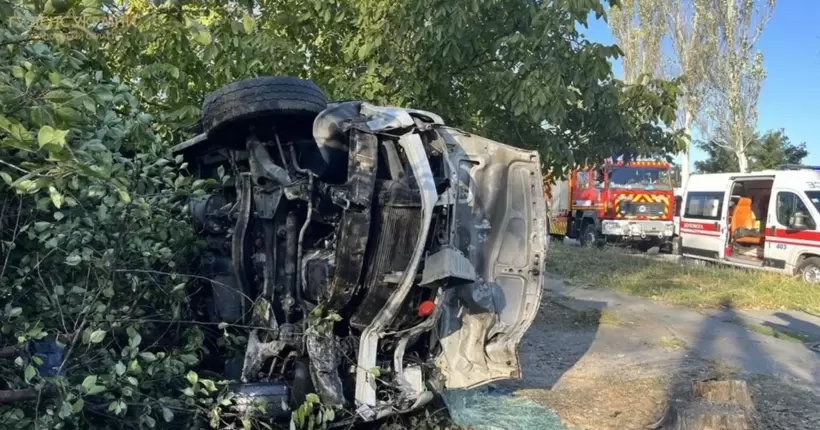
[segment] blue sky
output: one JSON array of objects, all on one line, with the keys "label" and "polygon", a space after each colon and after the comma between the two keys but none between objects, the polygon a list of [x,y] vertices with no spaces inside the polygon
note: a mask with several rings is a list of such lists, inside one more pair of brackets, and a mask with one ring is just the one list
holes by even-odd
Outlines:
[{"label": "blue sky", "polygon": [[[763,131],[783,128],[793,143],[805,142],[810,155],[803,161],[808,164],[820,165],[820,83],[820,29],[816,29],[817,19],[820,15],[820,0],[780,0],[758,44],[758,49],[764,53],[764,66],[767,72],[760,96],[758,130]],[[607,44],[614,43],[610,29],[604,21],[595,21],[593,14],[589,29],[582,29],[588,39]],[[693,148],[692,161],[704,158],[704,153]],[[618,61],[613,66],[617,75],[621,74],[620,65]]]}]

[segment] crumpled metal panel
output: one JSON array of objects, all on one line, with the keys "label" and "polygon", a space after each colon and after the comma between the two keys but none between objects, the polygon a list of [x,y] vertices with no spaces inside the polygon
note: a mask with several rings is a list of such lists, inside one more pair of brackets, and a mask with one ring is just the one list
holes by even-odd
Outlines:
[{"label": "crumpled metal panel", "polygon": [[375,184],[376,163],[378,139],[375,135],[353,128],[351,132],[351,142],[348,181],[346,185],[347,198],[351,205],[344,213],[338,229],[338,247],[336,251],[336,269],[330,290],[328,306],[332,309],[341,310],[360,287],[360,280],[365,258],[371,220],[371,201]]},{"label": "crumpled metal panel", "polygon": [[356,374],[356,401],[363,405],[376,406],[376,399],[375,380],[369,370],[376,365],[379,338],[396,316],[407,295],[413,286],[429,232],[435,204],[438,199],[435,182],[424,146],[418,134],[406,133],[399,138],[399,145],[403,148],[419,186],[419,192],[421,199],[421,228],[414,249],[413,257],[402,274],[402,279],[388,301],[376,316],[372,324],[365,329],[361,335],[357,358],[358,364]]},{"label": "crumpled metal panel", "polygon": [[543,196],[540,161],[537,153],[444,127],[436,129],[447,143],[451,160],[458,170],[456,213],[456,246],[474,266],[479,276],[476,282],[462,285],[443,303],[438,332],[443,351],[435,361],[445,379],[447,388],[472,388],[496,380],[518,378],[521,374],[517,349],[523,335],[537,314],[543,288],[543,265],[547,249],[546,206]]},{"label": "crumpled metal panel", "polygon": [[367,125],[369,129],[375,132],[382,132],[400,129],[407,129],[415,126],[415,122],[409,112],[403,108],[393,107],[376,106],[368,103],[362,103],[360,113],[367,118]]},{"label": "crumpled metal panel", "polygon": [[422,279],[419,285],[427,285],[434,282],[445,279],[449,279],[449,285],[453,286],[477,281],[477,276],[475,268],[462,252],[457,249],[450,247],[445,247],[425,259],[425,265],[422,274]]}]

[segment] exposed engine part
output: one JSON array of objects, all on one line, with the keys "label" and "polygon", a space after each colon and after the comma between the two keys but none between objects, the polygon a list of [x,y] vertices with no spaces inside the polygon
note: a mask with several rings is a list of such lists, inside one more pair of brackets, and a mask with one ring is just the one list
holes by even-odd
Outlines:
[{"label": "exposed engine part", "polygon": [[[375,182],[377,149],[378,142],[375,135],[358,128],[352,128],[350,134],[350,158],[348,181],[345,185],[346,199],[350,206],[344,213],[337,231],[336,270],[330,290],[328,305],[331,309],[341,310],[359,289],[368,241],[371,218],[371,201]],[[356,127],[366,127],[362,123]]]},{"label": "exposed engine part", "polygon": [[227,230],[230,220],[228,214],[229,209],[232,206],[222,194],[208,194],[203,196],[192,198],[190,204],[191,217],[195,223],[196,227],[201,228],[206,232],[212,234],[224,234]]},{"label": "exposed engine part", "polygon": [[261,141],[258,140],[255,136],[251,135],[247,140],[247,145],[250,156],[249,158],[251,174],[256,185],[286,185],[293,182],[285,169],[276,165],[273,161],[268,150]]},{"label": "exposed engine part", "polygon": [[421,228],[421,203],[418,191],[401,182],[393,181],[380,181],[377,186],[377,197],[379,205],[370,230],[371,251],[367,256],[367,272],[363,285],[365,297],[351,319],[351,325],[359,329],[365,329],[384,306],[401,278],[391,281],[390,274],[403,272],[412,258]]},{"label": "exposed engine part", "polygon": [[294,211],[287,215],[285,226],[285,233],[286,237],[285,242],[284,279],[283,281],[285,288],[285,293],[282,298],[282,305],[285,311],[287,321],[291,322],[290,316],[292,306],[296,303],[294,298],[299,294],[296,290],[296,270],[298,246],[298,217]]},{"label": "exposed engine part", "polygon": [[263,245],[264,249],[261,255],[263,257],[262,266],[263,279],[262,298],[268,300],[272,300],[273,294],[277,289],[275,283],[277,273],[276,266],[277,260],[276,255],[276,251],[278,243],[278,238],[276,232],[276,227],[273,221],[267,220],[263,221]]},{"label": "exposed engine part", "polygon": [[275,339],[278,337],[278,331],[264,332],[259,329],[253,329],[249,334],[242,371],[242,381],[246,382],[258,379],[258,374],[261,370],[266,360],[278,356],[280,352],[284,349],[287,343],[277,340],[273,340],[265,342],[260,339],[260,334],[264,334],[265,337]]},{"label": "exposed engine part", "polygon": [[241,301],[242,317],[244,319],[247,309],[247,302],[250,297],[252,279],[250,279],[252,264],[251,258],[252,254],[249,225],[252,207],[252,192],[251,177],[249,173],[243,173],[238,184],[239,190],[239,197],[237,218],[233,233],[231,248],[234,273],[236,280],[237,289],[243,296]]},{"label": "exposed engine part", "polygon": [[261,219],[268,220],[272,220],[281,204],[284,192],[282,188],[277,188],[271,191],[267,191],[261,188],[255,188],[253,193],[254,197],[254,202],[255,216]]},{"label": "exposed engine part", "polygon": [[235,407],[241,415],[255,413],[257,406],[261,403],[268,405],[265,410],[271,418],[286,417],[290,417],[291,412],[282,408],[281,405],[293,404],[287,384],[280,382],[259,382],[253,383],[234,384],[230,387],[235,394],[236,392]]},{"label": "exposed engine part", "polygon": [[307,300],[317,303],[326,299],[332,280],[335,269],[335,251],[331,249],[316,249],[306,253],[302,260],[302,273],[303,297]]},{"label": "exposed engine part", "polygon": [[301,274],[302,268],[301,262],[303,256],[305,235],[310,225],[313,214],[313,175],[309,172],[300,168],[296,156],[295,151],[291,145],[291,154],[295,168],[301,173],[308,175],[308,184],[307,207],[305,221],[299,232],[298,238],[296,258],[296,268],[300,273],[296,274],[295,296],[298,304],[303,307],[303,311],[307,314],[307,310],[303,303],[302,284],[303,278]]},{"label": "exposed engine part", "polygon": [[307,352],[310,358],[309,367],[312,381],[323,404],[328,405],[339,405],[344,404],[343,387],[339,372],[339,346],[336,338],[331,334],[308,333],[306,337]]},{"label": "exposed engine part", "polygon": [[313,384],[307,360],[303,358],[299,358],[294,361],[293,368],[293,382],[291,392],[292,403],[290,405],[292,409],[296,409],[304,403],[308,394],[315,393],[316,390]]},{"label": "exposed engine part", "polygon": [[390,174],[390,178],[395,181],[401,180],[404,176],[404,170],[394,142],[391,140],[383,140],[382,146]]}]

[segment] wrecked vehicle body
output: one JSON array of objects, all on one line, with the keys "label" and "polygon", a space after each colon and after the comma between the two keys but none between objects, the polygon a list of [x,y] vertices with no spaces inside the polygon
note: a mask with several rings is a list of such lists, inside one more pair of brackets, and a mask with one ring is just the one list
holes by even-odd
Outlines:
[{"label": "wrecked vehicle body", "polygon": [[236,392],[277,405],[299,406],[307,393],[316,393],[324,405],[339,405],[357,413],[351,419],[370,420],[419,408],[431,400],[436,390],[474,387],[496,380],[520,377],[517,347],[540,305],[546,247],[546,215],[538,155],[447,127],[438,115],[418,110],[375,106],[365,102],[326,103],[324,94],[311,82],[289,77],[266,77],[237,82],[208,95],[203,105],[202,133],[172,150],[185,156],[194,177],[216,179],[223,187],[191,202],[192,217],[209,244],[204,260],[211,291],[205,299],[210,320],[246,327],[247,344],[243,357],[224,355],[224,374],[237,382]]}]

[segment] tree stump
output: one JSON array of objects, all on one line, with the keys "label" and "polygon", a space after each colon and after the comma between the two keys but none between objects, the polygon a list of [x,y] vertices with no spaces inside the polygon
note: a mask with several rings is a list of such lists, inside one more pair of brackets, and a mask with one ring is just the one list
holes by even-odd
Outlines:
[{"label": "tree stump", "polygon": [[754,430],[758,428],[759,418],[750,394],[746,382],[742,380],[707,380],[693,383],[688,392],[681,393],[680,398],[670,399],[666,412],[661,420],[649,427],[650,429],[665,430]]}]

